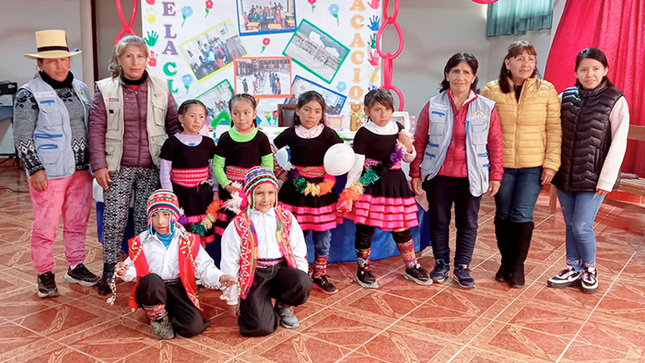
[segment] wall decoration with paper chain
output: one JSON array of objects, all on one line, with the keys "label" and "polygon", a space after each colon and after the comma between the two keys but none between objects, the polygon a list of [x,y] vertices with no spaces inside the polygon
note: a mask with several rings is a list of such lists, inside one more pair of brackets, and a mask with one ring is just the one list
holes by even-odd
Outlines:
[{"label": "wall decoration with paper chain", "polygon": [[226,111],[228,99],[235,93],[249,93],[259,98],[258,113],[263,126],[277,126],[276,108],[279,103],[295,103],[300,94],[310,89],[322,93],[328,104],[330,114],[350,115],[349,101],[359,103],[367,91],[382,85],[381,61],[376,50],[376,36],[382,21],[382,5],[378,0],[143,0],[141,6],[143,37],[150,48],[149,69],[151,73],[167,81],[178,104],[189,98],[197,98],[205,102],[213,119],[224,119],[222,112]]}]

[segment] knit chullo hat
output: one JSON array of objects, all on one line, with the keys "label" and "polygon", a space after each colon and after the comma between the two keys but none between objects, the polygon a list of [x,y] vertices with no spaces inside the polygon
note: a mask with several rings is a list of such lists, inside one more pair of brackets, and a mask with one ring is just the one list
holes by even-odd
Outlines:
[{"label": "knit chullo hat", "polygon": [[[277,191],[278,187],[278,183],[273,171],[265,167],[257,166],[250,169],[247,173],[245,177],[244,192],[248,199],[249,197],[249,207],[254,209],[254,198],[253,194],[255,190],[259,186],[263,184],[270,184],[276,188]],[[277,197],[275,202],[277,206]]]},{"label": "knit chullo hat", "polygon": [[170,190],[162,189],[158,189],[152,193],[148,200],[147,209],[147,213],[149,220],[154,213],[161,211],[167,211],[170,215],[171,221],[176,222],[179,218],[181,214],[181,211],[178,204],[178,199],[176,195]]}]

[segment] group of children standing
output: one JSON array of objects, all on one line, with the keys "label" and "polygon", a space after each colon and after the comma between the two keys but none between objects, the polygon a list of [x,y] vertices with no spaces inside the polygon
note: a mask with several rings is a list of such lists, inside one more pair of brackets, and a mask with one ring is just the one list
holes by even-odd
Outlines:
[{"label": "group of children standing", "polygon": [[[274,144],[278,149],[289,146],[292,168],[282,175],[283,183],[281,189],[273,172],[274,160],[269,138],[256,127],[256,100],[248,94],[235,95],[229,103],[233,127],[220,136],[218,144],[200,132],[206,122],[207,108],[198,100],[187,100],[179,107],[178,118],[184,130],[166,141],[161,150],[160,178],[162,188],[150,197],[148,211],[150,224],[148,229],[130,242],[129,259],[117,266],[117,275],[128,281],[138,280],[131,298],[131,305],[144,307],[159,338],[171,338],[176,333],[186,336],[199,335],[208,325],[202,320],[194,282],[185,276],[196,276],[206,287],[234,286],[225,295],[230,297],[228,303],[237,316],[241,334],[247,336],[267,335],[274,331],[279,323],[289,329],[299,325],[291,307],[305,303],[313,286],[327,294],[339,292],[327,275],[327,263],[333,231],[345,216],[356,223],[356,251],[358,267],[354,280],[365,289],[379,287],[369,265],[372,237],[376,227],[391,232],[405,264],[404,277],[422,285],[432,284],[427,272],[417,263],[410,228],[418,225],[416,203],[400,164],[411,161],[416,155],[411,137],[401,125],[391,120],[394,99],[387,90],[372,90],[365,97],[365,112],[371,121],[358,131],[354,140],[355,161],[341,196],[334,190],[337,178],[326,173],[323,163],[326,150],[342,141],[336,132],[325,125],[324,118],[326,104],[322,96],[313,90],[299,96],[294,124],[275,138]],[[308,275],[305,237],[311,232],[314,244],[315,256],[312,274]],[[152,241],[150,245],[164,246],[170,258],[162,259],[145,241]],[[194,227],[209,217],[212,221],[212,231]],[[216,268],[213,259],[221,261],[221,271]],[[221,235],[221,246],[215,242],[215,235]],[[237,201],[241,208],[231,208]],[[145,277],[153,272],[157,278]],[[197,231],[200,237],[186,231]]]}]

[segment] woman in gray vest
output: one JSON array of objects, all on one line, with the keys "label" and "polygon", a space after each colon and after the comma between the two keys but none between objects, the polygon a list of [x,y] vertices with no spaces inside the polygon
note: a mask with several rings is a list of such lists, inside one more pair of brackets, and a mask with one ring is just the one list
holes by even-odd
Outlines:
[{"label": "woman in gray vest", "polygon": [[454,202],[457,233],[453,279],[463,288],[475,288],[475,282],[470,273],[469,267],[474,249],[478,226],[478,213],[482,194],[487,192],[494,196],[497,192],[503,175],[502,156],[503,150],[500,123],[494,102],[476,94],[478,61],[471,53],[457,53],[449,59],[444,69],[444,79],[441,84],[441,93],[431,98],[419,115],[414,137],[414,144],[417,156],[410,166],[413,191],[418,194],[425,190],[429,204],[430,232],[435,265],[430,275],[434,282],[443,283],[448,276],[450,268],[449,229],[452,205]]},{"label": "woman in gray vest", "polygon": [[629,125],[629,112],[627,103],[621,91],[614,87],[611,81],[607,78],[608,62],[603,52],[595,48],[586,48],[577,55],[575,70],[577,81],[574,86],[566,89],[561,95],[561,114],[563,137],[560,168],[552,181],[556,187],[566,225],[566,257],[567,267],[558,274],[548,280],[548,286],[555,287],[581,286],[583,293],[595,293],[598,288],[597,271],[595,267],[596,249],[596,241],[593,229],[595,217],[607,193],[617,188],[620,170],[626,148]]},{"label": "woman in gray vest", "polygon": [[31,235],[31,251],[32,263],[38,274],[38,296],[42,298],[58,296],[54,273],[53,247],[59,220],[63,216],[63,237],[65,248],[65,256],[70,266],[65,276],[65,282],[93,286],[99,282],[99,278],[84,267],[86,233],[90,210],[92,181],[89,171],[89,160],[87,146],[87,127],[90,98],[88,87],[82,82],[76,79],[70,71],[70,57],[82,52],[70,52],[67,44],[65,30],[46,30],[36,32],[37,54],[24,54],[27,58],[37,60],[39,71],[33,79],[19,89],[14,106],[14,138],[17,149],[26,169],[33,208],[34,219]]},{"label": "woman in gray vest", "polygon": [[112,73],[111,77],[98,81],[89,119],[90,162],[97,181],[104,190],[105,205],[103,227],[104,269],[98,291],[101,296],[109,294],[115,266],[119,261],[120,246],[127,223],[130,200],[134,196],[134,216],[135,234],[141,233],[147,226],[146,202],[151,193],[160,187],[158,166],[161,146],[168,137],[178,132],[177,107],[166,81],[149,75],[146,68],[149,53],[147,45],[141,37],[126,34],[115,46],[109,68]]}]

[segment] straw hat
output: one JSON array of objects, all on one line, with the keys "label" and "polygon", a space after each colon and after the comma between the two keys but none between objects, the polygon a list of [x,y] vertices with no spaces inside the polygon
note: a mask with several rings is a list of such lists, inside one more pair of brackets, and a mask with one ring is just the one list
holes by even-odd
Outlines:
[{"label": "straw hat", "polygon": [[70,51],[67,45],[67,40],[65,30],[44,30],[35,32],[37,49],[38,53],[34,54],[24,54],[25,57],[30,59],[47,58],[53,59],[70,57],[82,53],[81,51],[71,52]]}]

